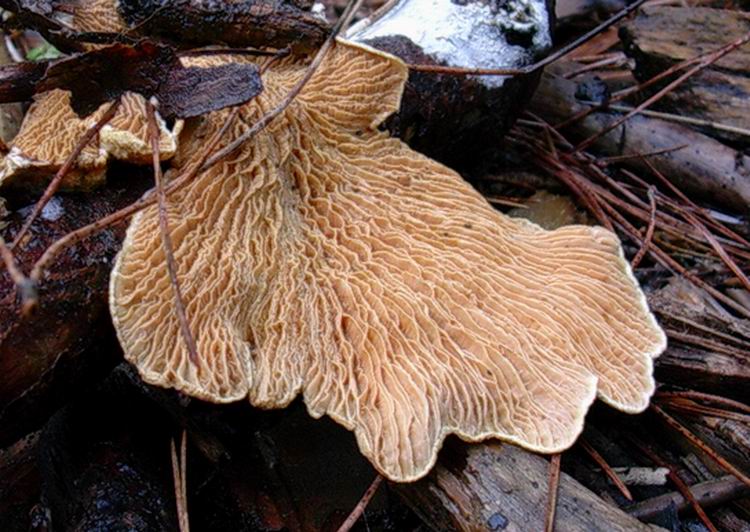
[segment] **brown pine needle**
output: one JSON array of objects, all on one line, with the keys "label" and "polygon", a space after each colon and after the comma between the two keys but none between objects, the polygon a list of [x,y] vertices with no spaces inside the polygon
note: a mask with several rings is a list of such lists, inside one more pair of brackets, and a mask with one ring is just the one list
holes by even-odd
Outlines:
[{"label": "brown pine needle", "polygon": [[671,391],[667,392],[661,391],[655,393],[655,399],[672,398],[686,398],[722,406],[726,408],[732,408],[744,413],[750,415],[750,407],[744,403],[716,395],[690,390],[683,391]]},{"label": "brown pine needle", "polygon": [[337,530],[337,532],[348,532],[356,523],[362,515],[370,501],[377,491],[383,480],[383,475],[378,474],[371,484],[365,492],[360,500],[347,518]]},{"label": "brown pine needle", "polygon": [[657,209],[655,193],[653,187],[649,187],[647,194],[650,201],[650,218],[646,233],[640,248],[632,260],[630,265],[634,271],[638,266],[648,250],[652,240],[656,223],[656,213]]},{"label": "brown pine needle", "polygon": [[[696,286],[704,290],[720,302],[746,317],[750,318],[750,311],[727,296],[688,270],[667,253],[658,246],[652,244],[649,249],[648,253],[658,262],[670,270],[680,274]],[[635,227],[630,224],[618,211],[611,206],[607,201],[600,203],[622,230],[627,235],[637,243],[642,243],[643,239]]]},{"label": "brown pine needle", "polygon": [[714,407],[705,406],[697,404],[689,400],[683,399],[662,399],[658,404],[665,408],[676,411],[697,416],[720,418],[732,420],[750,425],[750,416]]},{"label": "brown pine needle", "polygon": [[[728,228],[723,224],[717,221],[709,214],[707,210],[700,207],[691,200],[650,162],[646,158],[642,161],[647,165],[649,169],[665,186],[681,200],[685,203],[686,207],[699,214],[708,223],[728,238],[732,239],[739,245],[750,247],[750,243],[744,238]],[[626,175],[632,175],[630,172],[624,171]],[[683,210],[685,207],[680,206]]]},{"label": "brown pine needle", "polygon": [[677,431],[705,453],[726,471],[734,476],[750,487],[750,478],[720,455],[712,448],[691,432],[671,416],[658,406],[652,403],[650,409],[656,413],[672,428]]},{"label": "brown pine needle", "polygon": [[582,447],[590,456],[602,469],[602,470],[627,500],[632,501],[633,499],[631,492],[603,457],[582,437],[579,441]]},{"label": "brown pine needle", "polygon": [[559,487],[560,472],[561,454],[555,454],[550,457],[549,471],[548,494],[544,532],[554,532],[555,526],[555,519]]},{"label": "brown pine needle", "polygon": [[[746,137],[750,137],[750,129],[720,123],[688,116],[677,115],[673,113],[669,113],[644,109],[640,111],[642,115],[663,120],[702,127]],[[606,108],[620,112],[631,112],[635,109],[630,106],[616,105],[609,104]],[[590,102],[584,101],[580,103],[598,105],[594,102]]]},{"label": "brown pine needle", "polygon": [[35,220],[42,211],[44,207],[58,190],[63,180],[72,168],[83,150],[107,123],[110,122],[115,115],[120,105],[120,97],[110,104],[103,115],[93,126],[89,128],[79,140],[71,153],[49,183],[42,196],[35,205],[32,212],[16,235],[10,246],[11,250],[15,248],[21,241]]},{"label": "brown pine needle", "polygon": [[732,272],[745,288],[746,290],[750,291],[750,280],[743,271],[729,255],[724,248],[700,220],[696,216],[692,215],[689,211],[685,210],[682,214],[683,218],[689,223],[698,229],[699,231],[721,259],[729,270]]},{"label": "brown pine needle", "polygon": [[488,76],[499,75],[512,76],[529,74],[541,69],[576,49],[632,13],[643,5],[647,0],[638,0],[620,11],[593,29],[536,63],[520,68],[498,69],[455,67],[439,65],[430,65],[408,64],[409,69],[414,71],[453,75],[469,75]]},{"label": "brown pine needle", "polygon": [[187,441],[186,432],[184,429],[181,436],[180,457],[178,458],[174,439],[171,440],[171,458],[174,488],[179,530],[182,532],[189,532],[189,520],[187,502],[186,473],[186,455]]},{"label": "brown pine needle", "polygon": [[599,157],[593,162],[600,166],[607,166],[614,163],[625,161],[633,159],[638,159],[666,154],[681,150],[689,146],[688,143],[676,146],[640,153],[633,153],[604,157]]},{"label": "brown pine needle", "polygon": [[161,168],[159,138],[159,134],[154,107],[151,102],[147,102],[146,108],[150,141],[152,150],[155,185],[158,205],[159,226],[163,248],[165,256],[165,261],[174,295],[174,305],[180,326],[181,333],[185,342],[191,362],[197,366],[199,362],[196,342],[189,326],[182,293],[177,275],[177,266],[174,256],[167,211],[167,201]]},{"label": "brown pine needle", "polygon": [[690,488],[677,474],[674,467],[660,457],[647,445],[631,435],[629,438],[633,444],[651,460],[655,464],[660,467],[663,467],[669,470],[668,477],[683,497],[691,506],[706,527],[712,532],[718,532],[718,531],[700,504],[695,497]]}]

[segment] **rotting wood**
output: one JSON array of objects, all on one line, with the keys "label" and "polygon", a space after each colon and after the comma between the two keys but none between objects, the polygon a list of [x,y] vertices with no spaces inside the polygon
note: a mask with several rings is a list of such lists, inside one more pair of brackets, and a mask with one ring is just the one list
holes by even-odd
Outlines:
[{"label": "rotting wood", "polygon": [[118,11],[122,18],[121,26],[116,33],[102,21],[99,12],[89,16],[97,27],[83,28],[63,26],[57,19],[70,19],[70,14],[76,10],[102,9],[93,2],[38,0],[0,0],[0,6],[15,15],[7,21],[9,25],[37,29],[54,44],[67,48],[79,47],[81,42],[110,43],[120,41],[132,42],[142,36],[158,36],[184,43],[200,45],[225,43],[230,46],[269,46],[281,48],[290,44],[297,51],[305,53],[315,50],[325,39],[329,29],[325,20],[313,14],[303,2],[260,0],[228,0],[209,2],[194,0],[124,0],[118,3]]},{"label": "rotting wood", "polygon": [[[667,328],[673,331],[670,345],[667,350],[656,362],[656,373],[658,381],[685,387],[694,390],[715,393],[745,401],[750,398],[750,368],[747,363],[749,358],[740,354],[747,353],[746,342],[750,341],[750,322],[714,310],[710,297],[702,290],[676,277],[666,287],[649,294],[649,302],[652,309]],[[722,351],[709,348],[714,344],[721,345]]]},{"label": "rotting wood", "polygon": [[657,379],[661,382],[690,387],[692,389],[716,393],[723,393],[741,399],[747,399],[750,388],[750,370],[746,361],[739,360],[732,356],[701,349],[672,346],[657,360],[656,371]]},{"label": "rotting wood", "polygon": [[[642,81],[679,62],[715,48],[718,43],[731,41],[750,31],[750,18],[745,13],[731,10],[695,7],[655,6],[643,9],[635,19],[623,26],[621,32],[625,45],[626,52],[636,60],[635,76]],[[747,129],[750,124],[750,48],[741,47],[666,95],[658,106],[684,115],[731,126]],[[709,134],[730,141],[750,142],[749,138],[730,133],[706,129]]]},{"label": "rotting wood", "polygon": [[311,52],[321,45],[327,36],[329,28],[324,20],[288,1],[256,0],[240,0],[212,2],[173,0],[120,0],[118,4],[118,10],[128,26],[145,35],[159,35],[185,43],[210,44],[222,42],[232,46],[269,46],[281,48],[290,44],[299,52]]},{"label": "rotting wood", "polygon": [[[103,349],[110,334],[105,295],[111,263],[125,230],[123,224],[71,250],[59,259],[41,293],[41,303],[32,319],[24,319],[19,313],[21,302],[16,293],[16,288],[4,267],[0,273],[0,356],[0,427],[0,445],[6,445],[39,425],[82,381],[103,375],[116,362],[113,358],[90,348],[99,344]],[[26,270],[49,244],[76,226],[98,218],[134,200],[143,189],[143,183],[134,178],[127,189],[107,188],[92,196],[69,196],[53,199],[42,212],[16,257],[20,266]],[[11,239],[25,218],[26,211],[22,210],[11,214],[1,236]]]},{"label": "rotting wood", "polygon": [[[446,531],[543,530],[545,516],[543,510],[547,498],[548,460],[513,446],[493,442],[469,446],[457,444],[455,440],[446,445],[438,465],[427,477],[413,484],[390,484],[410,505],[415,512],[434,530]],[[608,504],[565,473],[561,472],[556,517],[556,530],[619,531],[655,531],[654,527],[642,523],[615,507]]]},{"label": "rotting wood", "polygon": [[[610,156],[652,152],[687,145],[684,149],[672,151],[648,158],[649,162],[662,173],[671,177],[679,188],[696,197],[711,198],[711,202],[743,212],[750,200],[750,158],[711,138],[687,127],[657,119],[641,116],[634,116],[626,123],[600,138],[593,146],[602,154]],[[588,108],[574,97],[578,86],[575,81],[564,79],[563,74],[574,66],[569,65],[554,65],[544,74],[530,106],[531,110],[551,122],[561,122]],[[616,121],[622,114],[607,112],[596,112],[568,126],[563,132],[577,139],[590,137]],[[642,158],[624,159],[623,164],[646,174],[651,172]]]}]

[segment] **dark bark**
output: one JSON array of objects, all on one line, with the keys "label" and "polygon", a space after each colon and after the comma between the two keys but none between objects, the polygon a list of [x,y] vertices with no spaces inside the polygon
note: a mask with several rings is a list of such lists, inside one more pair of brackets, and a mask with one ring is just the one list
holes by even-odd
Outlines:
[{"label": "dark bark", "polygon": [[[27,318],[21,317],[19,295],[5,268],[0,271],[0,373],[0,445],[7,445],[39,426],[64,401],[107,373],[116,362],[116,345],[107,309],[107,288],[111,262],[119,248],[126,224],[122,223],[81,243],[60,256],[40,288],[40,305],[35,314]],[[94,194],[58,196],[32,227],[30,237],[21,244],[14,255],[25,272],[51,243],[71,230],[106,215],[138,198],[149,179],[137,179],[137,172],[129,170],[131,178],[125,183],[120,182]],[[29,210],[21,208],[10,215],[8,227],[2,230],[2,236],[10,242]]]},{"label": "dark bark", "polygon": [[318,17],[290,2],[266,0],[217,1],[211,2],[188,0],[120,0],[119,11],[129,27],[136,28],[139,34],[165,37],[181,43],[199,45],[222,43],[232,46],[267,46],[281,48],[289,45],[297,52],[309,52],[321,45],[329,30],[328,25]]}]

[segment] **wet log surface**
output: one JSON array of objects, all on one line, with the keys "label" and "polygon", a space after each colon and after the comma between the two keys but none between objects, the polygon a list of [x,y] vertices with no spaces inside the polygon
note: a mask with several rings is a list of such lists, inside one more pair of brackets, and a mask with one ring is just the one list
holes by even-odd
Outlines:
[{"label": "wet log surface", "polygon": [[658,381],[729,397],[745,402],[750,401],[750,367],[747,362],[750,344],[750,322],[714,310],[710,300],[703,291],[680,279],[673,279],[670,285],[649,295],[649,304],[667,330],[673,332],[669,347],[656,363],[656,373]]},{"label": "wet log surface", "polygon": [[[645,8],[630,22],[622,27],[621,31],[626,53],[636,60],[634,74],[640,80],[645,80],[681,61],[709,52],[740,38],[750,30],[750,16],[740,11],[695,7],[678,7],[661,6]],[[689,116],[716,123],[750,130],[750,49],[742,47],[719,60],[715,64],[692,77],[684,84],[667,94],[657,107],[684,116]],[[713,128],[704,128],[707,132],[724,140],[747,144],[749,137]]]},{"label": "wet log surface", "polygon": [[[8,445],[39,425],[83,383],[94,382],[104,376],[117,360],[112,354],[113,337],[107,306],[107,287],[112,260],[119,249],[126,225],[122,223],[87,240],[60,256],[39,289],[40,304],[33,316],[23,317],[20,312],[21,302],[15,286],[4,268],[0,273],[0,357],[0,427],[0,445]],[[56,197],[45,209],[29,236],[16,253],[21,268],[27,272],[33,263],[50,244],[73,229],[94,221],[134,201],[148,185],[150,178],[140,172],[131,171],[129,180],[88,195],[67,194]],[[11,215],[5,220],[8,224],[2,231],[3,238],[10,242],[29,211],[28,207],[14,210],[10,204]],[[21,199],[17,207],[27,203]]]},{"label": "wet log surface", "polygon": [[[453,440],[441,453],[441,463],[424,479],[415,483],[394,486],[433,530],[477,531],[516,530],[544,530],[544,512],[539,510],[546,506],[548,479],[548,463],[546,459],[513,446],[495,443],[467,446]],[[559,530],[617,531],[652,531],[657,529],[643,523],[605,502],[568,475],[563,472],[559,488],[556,525]]]}]

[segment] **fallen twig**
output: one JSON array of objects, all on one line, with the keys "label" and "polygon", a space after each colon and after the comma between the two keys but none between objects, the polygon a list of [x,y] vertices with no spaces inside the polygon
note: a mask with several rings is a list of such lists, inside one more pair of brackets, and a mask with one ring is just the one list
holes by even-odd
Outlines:
[{"label": "fallen twig", "polygon": [[365,492],[360,500],[347,518],[337,530],[337,532],[348,532],[354,526],[365,510],[370,501],[377,491],[382,482],[384,477],[379,473]]},{"label": "fallen twig", "polygon": [[[708,508],[720,505],[738,498],[743,497],[750,493],[750,489],[732,476],[726,476],[719,479],[707,481],[693,485],[689,489],[693,497],[702,508]],[[690,507],[690,503],[679,491],[660,495],[640,502],[625,510],[631,515],[645,521],[653,519],[674,506],[678,512]]]}]

